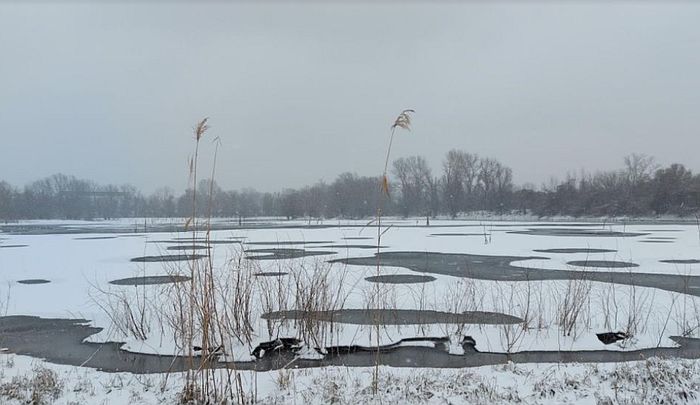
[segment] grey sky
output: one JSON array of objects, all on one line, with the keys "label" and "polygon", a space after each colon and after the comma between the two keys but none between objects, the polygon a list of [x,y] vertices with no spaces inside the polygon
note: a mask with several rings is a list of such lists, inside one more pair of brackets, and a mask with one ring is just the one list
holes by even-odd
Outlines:
[{"label": "grey sky", "polygon": [[392,157],[423,154],[438,172],[444,152],[454,147],[498,159],[514,169],[516,183],[540,183],[582,168],[591,171],[621,167],[623,156],[635,151],[654,155],[660,163],[681,162],[698,172],[700,143],[700,8],[688,3],[558,3],[342,4],[203,4],[21,4],[0,2],[0,178],[17,185],[57,172],[113,183],[131,183],[147,191],[165,184],[181,191],[187,183],[186,161],[192,147],[191,127],[203,116],[210,116],[212,128],[202,150],[204,171],[210,169],[213,136],[222,138],[217,179],[224,188],[254,187],[263,190],[296,187],[322,179],[330,181],[343,170],[374,176],[381,172],[390,122],[404,108],[415,108],[413,132],[398,137]]}]

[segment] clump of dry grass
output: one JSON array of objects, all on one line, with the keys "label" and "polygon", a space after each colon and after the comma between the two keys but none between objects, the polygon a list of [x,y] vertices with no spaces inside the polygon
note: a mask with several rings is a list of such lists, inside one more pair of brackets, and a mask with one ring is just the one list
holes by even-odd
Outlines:
[{"label": "clump of dry grass", "polygon": [[10,401],[15,401],[19,403],[34,404],[40,405],[54,403],[60,396],[63,392],[64,383],[54,371],[48,368],[36,366],[30,376],[14,376],[11,381],[0,384],[0,398]]},{"label": "clump of dry grass", "polygon": [[[198,260],[195,255],[198,227],[197,184],[197,176],[200,142],[209,129],[208,118],[203,118],[194,128],[195,147],[193,155],[190,160],[189,169],[192,193],[192,213],[185,225],[186,230],[191,223],[192,231],[192,247],[193,259],[188,263],[191,277],[189,292],[179,291],[172,307],[173,319],[181,325],[187,325],[187,329],[175,335],[184,338],[182,346],[186,347],[190,364],[182,396],[183,400],[210,401],[219,402],[228,394],[232,399],[242,394],[240,380],[235,371],[227,369],[227,374],[224,378],[213,370],[213,362],[218,361],[218,356],[208,355],[217,351],[233,338],[242,343],[251,343],[253,331],[251,309],[252,285],[253,277],[248,266],[241,266],[245,262],[240,251],[237,260],[229,261],[228,265],[237,264],[229,273],[217,271],[214,265],[212,253],[213,248],[206,249],[205,259]],[[218,137],[214,139],[216,145],[212,170],[209,186],[209,204],[205,225],[205,243],[210,247],[213,184],[220,141]],[[194,346],[198,346],[202,355],[197,364],[195,364]]]},{"label": "clump of dry grass", "polygon": [[563,336],[578,337],[579,328],[579,324],[583,321],[590,304],[590,294],[592,286],[591,281],[586,279],[584,274],[583,276],[570,279],[566,284],[565,290],[559,293],[557,301],[557,312],[558,324]]},{"label": "clump of dry grass", "polygon": [[514,282],[496,282],[491,289],[491,298],[495,311],[503,313],[512,313],[524,320],[518,324],[504,324],[499,326],[499,334],[503,348],[507,353],[511,353],[517,350],[528,329],[531,308],[532,294],[529,280],[524,286],[520,283]]},{"label": "clump of dry grass", "polygon": [[[222,265],[206,270],[209,274],[206,278],[200,275],[194,280],[195,286],[193,290],[182,282],[169,286],[170,293],[162,296],[161,317],[173,334],[173,338],[181,352],[188,353],[196,346],[200,347],[199,353],[193,354],[191,360],[195,367],[181,394],[183,401],[196,403],[207,402],[218,403],[227,400],[235,402],[242,394],[242,385],[237,370],[230,368],[223,370],[215,370],[219,357],[234,354],[234,347],[243,346],[251,351],[254,339],[254,323],[260,315],[257,311],[261,305],[255,300],[256,280],[254,273],[259,270],[254,262],[246,260],[242,250],[234,249],[231,257]],[[194,333],[190,335],[188,328],[191,323],[194,328]],[[191,305],[193,318],[188,319]]]},{"label": "clump of dry grass", "polygon": [[[463,313],[469,311],[478,311],[483,309],[486,291],[485,289],[481,289],[473,279],[458,279],[455,283],[451,283],[447,288],[442,299],[442,303],[441,308],[453,313]],[[442,331],[447,335],[463,335],[467,327],[467,323],[458,323],[456,324],[445,324]]]},{"label": "clump of dry grass", "polygon": [[319,260],[313,260],[310,266],[303,262],[291,274],[295,288],[294,297],[294,307],[308,315],[295,322],[299,334],[305,342],[310,343],[317,347],[324,347],[331,342],[337,327],[333,322],[322,321],[312,315],[320,311],[332,311],[342,309],[348,296],[343,290],[346,271],[341,272],[338,279],[331,277],[335,270],[332,264]]},{"label": "clump of dry grass", "polygon": [[[294,284],[291,277],[282,276],[278,277],[264,277],[258,277],[257,284],[257,294],[260,299],[261,307],[263,313],[270,313],[276,311],[285,311],[290,309],[289,293],[292,289]],[[279,337],[283,322],[280,320],[267,319],[266,324],[269,339],[273,339]],[[290,272],[294,269],[290,263],[287,269],[281,260],[276,262],[278,273],[285,273],[288,268]]]},{"label": "clump of dry grass", "polygon": [[469,370],[456,370],[423,369],[408,373],[397,372],[388,366],[380,376],[379,391],[375,392],[365,375],[348,371],[341,368],[328,369],[325,373],[312,375],[309,382],[302,384],[288,384],[273,395],[263,399],[262,403],[293,403],[295,398],[300,397],[308,403],[323,403],[343,405],[358,404],[392,404],[458,403],[469,404],[510,404],[524,401],[515,383],[498,384],[491,378],[482,376]]},{"label": "clump of dry grass", "polygon": [[110,319],[113,328],[124,337],[132,337],[138,340],[146,340],[151,332],[152,324],[152,304],[146,295],[146,290],[145,286],[137,286],[134,291],[128,291],[121,289],[103,289],[94,287],[98,292],[97,294],[89,293],[92,299]]}]

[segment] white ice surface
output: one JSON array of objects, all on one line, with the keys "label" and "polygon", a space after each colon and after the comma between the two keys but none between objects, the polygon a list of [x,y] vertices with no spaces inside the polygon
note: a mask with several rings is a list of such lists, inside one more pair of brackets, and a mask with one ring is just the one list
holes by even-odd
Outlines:
[{"label": "white ice surface", "polygon": [[[592,283],[583,323],[575,337],[564,337],[557,325],[557,311],[566,292],[567,283],[563,281],[503,282],[464,279],[427,273],[437,279],[431,283],[383,286],[383,298],[398,308],[451,311],[455,295],[468,295],[475,302],[460,309],[501,312],[522,317],[528,306],[531,317],[530,328],[521,334],[519,328],[488,325],[427,325],[382,327],[378,341],[383,344],[414,336],[444,336],[458,332],[473,336],[480,351],[557,350],[632,350],[646,347],[675,346],[668,337],[690,329],[692,337],[698,333],[698,298],[657,289]],[[127,277],[165,274],[164,263],[135,263],[128,261],[135,256],[181,253],[165,250],[167,244],[146,242],[188,237],[190,233],[137,233],[136,237],[123,237],[137,220],[122,220],[106,222],[73,221],[69,223],[51,221],[51,225],[111,227],[124,226],[124,232],[106,234],[0,235],[0,245],[25,244],[29,247],[0,249],[0,301],[6,314],[85,318],[104,330],[88,339],[92,341],[123,340],[128,350],[168,354],[180,352],[169,335],[155,328],[145,341],[121,335],[111,327],[110,319],[96,303],[104,291],[137,291],[134,287],[109,285],[108,281]],[[515,266],[565,270],[581,269],[566,263],[573,260],[609,260],[633,262],[640,266],[627,269],[584,269],[588,271],[639,272],[684,275],[700,275],[700,265],[660,263],[662,259],[700,259],[700,244],[696,225],[590,225],[592,229],[647,233],[651,235],[632,237],[559,237],[513,234],[506,231],[528,229],[531,222],[475,221],[431,221],[431,227],[391,227],[382,238],[383,252],[408,251],[547,257],[516,262]],[[252,242],[269,242],[329,240],[336,244],[376,244],[376,228],[348,227],[352,225],[364,225],[366,221],[332,221],[324,223],[340,227],[314,229],[286,228],[212,232],[211,239],[243,237]],[[363,308],[377,286],[363,279],[378,272],[375,267],[334,265],[333,278],[343,274],[347,292],[346,308]],[[373,326],[339,325],[326,344],[377,344]],[[625,344],[604,346],[595,337],[596,332],[624,330],[632,313],[642,320],[633,339]],[[285,261],[288,264],[373,255],[374,249],[342,248],[338,249],[296,245],[282,246],[312,250],[334,250],[338,254]],[[250,351],[257,343],[271,338],[266,332],[266,322],[261,320],[255,326],[255,337],[250,346],[231,344],[227,354],[239,360],[250,360]],[[538,253],[534,249],[591,248],[614,249],[615,253],[571,254]],[[238,245],[214,245],[214,263],[220,268]],[[404,268],[383,267],[379,274],[419,274]],[[52,282],[39,285],[21,285],[17,280],[44,277]],[[280,263],[260,260],[261,271],[278,271]],[[642,243],[646,238],[659,236],[676,238],[670,243]],[[430,236],[434,233],[487,233],[479,236]],[[392,223],[406,225],[422,224],[423,220],[386,220],[385,224]],[[113,239],[82,240],[78,237],[118,236]],[[369,240],[346,240],[342,238],[359,236],[373,238]],[[296,331],[287,326],[282,335],[294,336]],[[550,223],[548,227],[568,228],[565,223]],[[248,249],[263,249],[275,246],[247,245]],[[152,286],[145,289],[149,294],[160,287]],[[284,224],[307,225],[303,220]]]}]

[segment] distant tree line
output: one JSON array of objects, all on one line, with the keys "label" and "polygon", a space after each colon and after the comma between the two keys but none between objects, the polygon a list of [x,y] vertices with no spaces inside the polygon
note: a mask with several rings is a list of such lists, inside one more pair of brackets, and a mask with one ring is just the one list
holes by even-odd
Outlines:
[{"label": "distant tree line", "polygon": [[667,167],[659,167],[652,157],[634,154],[625,157],[623,169],[592,174],[568,175],[564,181],[554,182],[538,190],[522,188],[516,192],[514,197],[520,206],[521,211],[527,210],[539,216],[563,215],[578,216],[647,216],[668,214],[682,216],[697,214],[700,210],[700,175],[695,175],[682,164],[672,164]]},{"label": "distant tree line", "polygon": [[[443,158],[440,174],[434,174],[426,159],[420,156],[401,157],[392,163],[389,200],[384,203],[384,215],[432,217],[438,215],[456,216],[477,211],[529,214],[541,216],[565,215],[572,216],[647,216],[669,214],[684,216],[700,211],[700,175],[695,175],[681,164],[659,167],[652,157],[635,154],[625,157],[623,169],[592,174],[567,175],[562,181],[553,180],[541,187],[513,185],[512,170],[496,160],[457,150],[451,150]],[[0,220],[35,219],[87,219],[133,217],[186,217],[191,215],[193,195],[196,191],[200,215],[242,218],[260,216],[295,218],[366,218],[374,216],[379,197],[380,177],[367,177],[343,172],[331,183],[320,182],[303,188],[261,193],[252,189],[226,191],[207,180],[201,180],[197,186],[177,196],[170,188],[162,188],[147,196],[131,185],[104,185],[62,174],[53,175],[18,188],[0,180]]]}]

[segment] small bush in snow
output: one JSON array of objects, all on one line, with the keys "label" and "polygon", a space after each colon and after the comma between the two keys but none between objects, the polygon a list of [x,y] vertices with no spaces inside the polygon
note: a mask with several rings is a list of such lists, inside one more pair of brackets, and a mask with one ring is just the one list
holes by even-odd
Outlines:
[{"label": "small bush in snow", "polygon": [[697,362],[675,359],[668,360],[652,358],[644,362],[620,365],[612,371],[601,375],[600,379],[609,383],[615,394],[608,396],[602,396],[598,398],[599,402],[606,403],[626,404],[641,403],[657,404],[696,403],[700,397],[700,364]]},{"label": "small bush in snow", "polygon": [[63,383],[54,371],[50,369],[42,367],[37,367],[31,376],[14,376],[11,381],[0,384],[0,398],[10,401],[13,400],[20,403],[43,404],[49,404],[54,402],[61,394],[63,390]]}]

